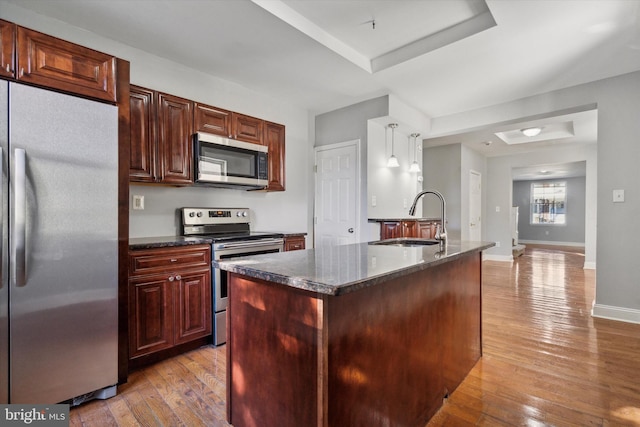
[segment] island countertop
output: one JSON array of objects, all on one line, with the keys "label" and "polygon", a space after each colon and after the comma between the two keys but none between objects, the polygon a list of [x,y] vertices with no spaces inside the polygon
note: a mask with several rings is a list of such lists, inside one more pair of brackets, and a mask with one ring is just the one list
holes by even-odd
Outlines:
[{"label": "island countertop", "polygon": [[451,261],[494,246],[494,242],[479,242],[450,240],[445,250],[441,251],[438,245],[424,246],[392,246],[363,243],[324,247],[299,251],[284,252],[235,258],[225,261],[213,261],[213,266],[223,270],[296,288],[328,295],[339,295],[354,291]]}]

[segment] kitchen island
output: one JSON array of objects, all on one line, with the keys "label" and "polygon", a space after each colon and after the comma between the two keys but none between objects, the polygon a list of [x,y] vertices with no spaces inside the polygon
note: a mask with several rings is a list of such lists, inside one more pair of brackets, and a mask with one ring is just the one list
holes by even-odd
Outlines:
[{"label": "kitchen island", "polygon": [[481,252],[494,243],[450,241],[443,251],[438,246],[382,245],[363,243],[257,256],[214,262],[214,266],[229,271],[227,401],[228,421],[235,426],[423,426],[442,404],[443,398],[457,387],[481,356]]}]

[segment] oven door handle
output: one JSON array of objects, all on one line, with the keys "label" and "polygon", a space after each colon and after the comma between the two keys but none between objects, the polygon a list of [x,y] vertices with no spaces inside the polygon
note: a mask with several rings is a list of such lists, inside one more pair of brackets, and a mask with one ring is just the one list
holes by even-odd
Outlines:
[{"label": "oven door handle", "polygon": [[234,249],[253,248],[259,246],[274,245],[283,244],[284,240],[282,239],[263,239],[261,240],[251,241],[235,243],[225,243],[216,245],[214,249]]}]

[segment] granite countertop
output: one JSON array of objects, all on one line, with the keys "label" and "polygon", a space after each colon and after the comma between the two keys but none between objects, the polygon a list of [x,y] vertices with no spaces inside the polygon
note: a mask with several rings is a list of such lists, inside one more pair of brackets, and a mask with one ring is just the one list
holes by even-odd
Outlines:
[{"label": "granite countertop", "polygon": [[[184,236],[161,236],[157,237],[131,238],[129,240],[129,249],[134,250],[181,246],[204,244],[212,244],[212,239],[204,237],[192,236],[188,237]],[[277,234],[283,234],[284,237],[306,236],[307,232],[280,232]]]},{"label": "granite countertop", "polygon": [[132,238],[129,239],[129,249],[134,250],[158,248],[169,247],[204,244],[211,244],[212,240],[207,238],[199,237],[171,236],[162,236],[160,237]]},{"label": "granite countertop", "polygon": [[439,251],[439,245],[406,247],[381,245],[373,245],[366,243],[332,246],[305,250],[250,256],[224,261],[214,261],[212,265],[220,269],[313,292],[330,295],[338,295],[357,290],[454,260],[466,255],[495,246],[493,242],[474,242],[449,240],[445,251]]},{"label": "granite countertop", "polygon": [[441,219],[440,217],[434,218],[436,217],[418,217],[406,216],[408,217],[380,218],[368,218],[368,222],[390,222],[411,221],[440,221]]}]

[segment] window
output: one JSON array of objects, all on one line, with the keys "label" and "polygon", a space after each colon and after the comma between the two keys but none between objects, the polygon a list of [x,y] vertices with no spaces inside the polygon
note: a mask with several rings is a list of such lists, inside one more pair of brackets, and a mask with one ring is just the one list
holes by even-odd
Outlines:
[{"label": "window", "polygon": [[547,182],[541,183],[531,183],[531,224],[562,225],[566,224],[566,182]]}]

